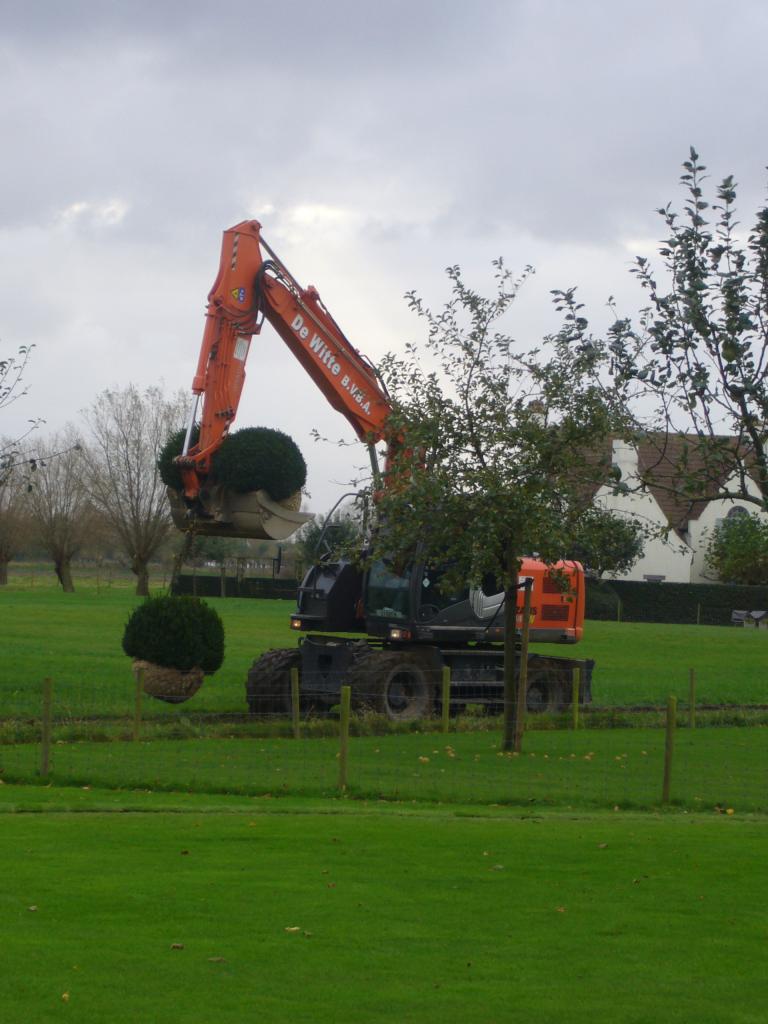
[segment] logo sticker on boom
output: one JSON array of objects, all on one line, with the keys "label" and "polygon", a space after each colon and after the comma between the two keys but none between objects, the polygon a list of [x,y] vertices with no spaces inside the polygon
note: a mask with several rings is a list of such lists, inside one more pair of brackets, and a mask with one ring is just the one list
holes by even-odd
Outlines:
[{"label": "logo sticker on boom", "polygon": [[245,301],[246,291],[244,287],[236,288],[231,290],[231,295],[237,302],[242,303]]}]

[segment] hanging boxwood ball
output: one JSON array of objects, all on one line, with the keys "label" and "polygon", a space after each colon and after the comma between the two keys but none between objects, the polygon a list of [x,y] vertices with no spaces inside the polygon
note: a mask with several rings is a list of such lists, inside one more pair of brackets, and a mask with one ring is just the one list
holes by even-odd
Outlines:
[{"label": "hanging boxwood ball", "polygon": [[122,643],[124,652],[134,659],[134,670],[143,674],[145,691],[153,696],[171,703],[180,703],[192,696],[202,684],[203,676],[212,674],[222,665],[224,654],[224,633],[222,621],[215,610],[195,597],[166,596],[147,599],[133,611],[125,627]]},{"label": "hanging boxwood ball", "polygon": [[198,668],[206,675],[214,673],[222,665],[224,654],[224,633],[221,619],[215,610],[197,598],[182,596],[162,596],[147,599],[135,608],[126,625],[122,643],[125,653],[131,657],[148,661],[161,666],[183,670]]}]

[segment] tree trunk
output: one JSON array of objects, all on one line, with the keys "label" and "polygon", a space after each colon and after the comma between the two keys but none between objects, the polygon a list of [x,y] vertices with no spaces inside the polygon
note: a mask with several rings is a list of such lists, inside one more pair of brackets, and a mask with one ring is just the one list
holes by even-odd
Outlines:
[{"label": "tree trunk", "polygon": [[137,578],[136,588],[135,592],[137,596],[149,597],[149,576],[148,563],[139,559],[135,559],[131,568]]},{"label": "tree trunk", "polygon": [[0,586],[4,586],[8,584],[8,571],[9,559],[3,557],[0,561]]},{"label": "tree trunk", "polygon": [[168,593],[173,594],[179,577],[185,562],[189,556],[191,551],[194,539],[194,533],[190,530],[185,533],[183,542],[173,560],[170,584]]},{"label": "tree trunk", "polygon": [[75,592],[75,588],[72,576],[71,567],[71,562],[68,557],[64,556],[59,558],[55,559],[55,572],[64,592],[69,593]]},{"label": "tree trunk", "polygon": [[509,578],[509,585],[505,591],[504,614],[504,724],[502,748],[505,751],[513,751],[517,720],[517,682],[519,674],[519,658],[517,649],[516,610],[517,605],[518,571],[518,560],[514,548],[510,545],[507,551],[507,571]]}]

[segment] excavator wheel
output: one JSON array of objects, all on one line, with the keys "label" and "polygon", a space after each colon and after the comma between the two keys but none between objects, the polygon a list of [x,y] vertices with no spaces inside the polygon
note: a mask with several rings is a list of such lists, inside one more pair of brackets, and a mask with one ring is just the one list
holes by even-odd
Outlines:
[{"label": "excavator wheel", "polygon": [[427,668],[411,655],[392,652],[367,650],[361,653],[355,661],[350,674],[353,695],[357,704],[385,715],[392,721],[409,721],[430,716],[434,710],[436,694],[436,686]]},{"label": "excavator wheel", "polygon": [[265,652],[261,657],[255,660],[248,674],[246,685],[246,695],[248,707],[251,714],[260,715],[289,714],[291,709],[290,669],[300,666],[300,652],[296,649],[279,649]]},{"label": "excavator wheel", "polygon": [[558,711],[562,708],[564,700],[563,680],[559,670],[549,665],[543,664],[539,666],[529,665],[528,687],[526,705],[528,711],[533,713]]}]

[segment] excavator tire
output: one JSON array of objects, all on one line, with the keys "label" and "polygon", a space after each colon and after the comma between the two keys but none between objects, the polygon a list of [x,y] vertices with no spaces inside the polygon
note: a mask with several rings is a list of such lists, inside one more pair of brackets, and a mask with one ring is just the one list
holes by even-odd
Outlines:
[{"label": "excavator tire", "polygon": [[296,649],[279,649],[265,652],[261,657],[255,660],[248,674],[246,685],[246,698],[250,713],[256,715],[290,714],[291,707],[290,670],[300,665],[300,652]]},{"label": "excavator tire", "polygon": [[408,652],[401,653],[375,650],[364,650],[356,658],[350,672],[353,699],[357,705],[385,715],[392,721],[409,721],[430,716],[434,709],[437,689],[429,670],[419,659]]},{"label": "excavator tire", "polygon": [[562,709],[566,701],[563,671],[561,667],[553,666],[542,659],[542,663],[538,665],[530,664],[529,668],[527,698],[526,702],[527,710],[532,713],[543,712],[554,712]]}]

